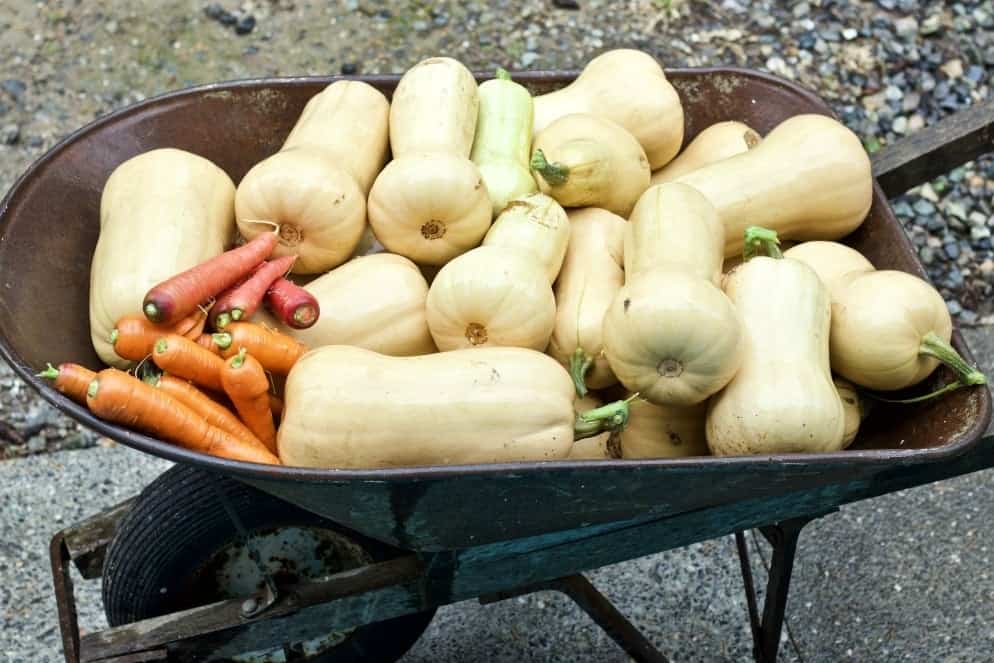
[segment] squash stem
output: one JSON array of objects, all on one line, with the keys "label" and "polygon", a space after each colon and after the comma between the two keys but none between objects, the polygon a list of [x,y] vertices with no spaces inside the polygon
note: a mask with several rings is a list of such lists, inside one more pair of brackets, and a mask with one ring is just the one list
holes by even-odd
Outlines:
[{"label": "squash stem", "polygon": [[762,255],[765,250],[765,255],[775,259],[782,259],[783,255],[780,249],[778,236],[775,231],[757,226],[750,226],[746,228],[744,235],[745,239],[743,251],[743,257],[746,262],[755,256]]},{"label": "squash stem", "polygon": [[586,353],[581,347],[577,347],[570,357],[569,368],[570,374],[573,380],[577,395],[581,398],[587,394],[588,390],[585,384],[585,376],[593,363],[593,357]]},{"label": "squash stem", "polygon": [[538,149],[534,153],[530,162],[530,167],[537,172],[551,185],[555,186],[565,184],[569,178],[569,168],[566,166],[557,162],[548,162],[542,150]]},{"label": "squash stem", "polygon": [[501,80],[505,80],[510,81],[512,79],[508,71],[500,67],[498,67],[496,71],[496,79]]},{"label": "squash stem", "polygon": [[982,372],[969,365],[950,344],[930,330],[923,338],[918,353],[934,357],[954,371],[957,375],[958,381],[962,386],[986,384],[986,377]]},{"label": "squash stem", "polygon": [[916,397],[905,399],[890,399],[868,392],[864,392],[865,395],[874,400],[888,403],[901,404],[909,404],[927,401],[938,397],[959,389],[968,385],[959,381],[955,381],[927,394]]},{"label": "squash stem", "polygon": [[639,395],[634,393],[632,396],[624,400],[612,402],[606,405],[579,413],[576,418],[574,426],[574,439],[578,440],[595,436],[606,431],[614,432],[623,430],[628,422],[630,414],[629,403]]}]

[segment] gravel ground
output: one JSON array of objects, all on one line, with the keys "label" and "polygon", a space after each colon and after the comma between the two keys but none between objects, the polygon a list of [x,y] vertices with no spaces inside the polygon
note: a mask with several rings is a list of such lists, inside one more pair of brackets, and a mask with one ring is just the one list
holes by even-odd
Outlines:
[{"label": "gravel ground", "polygon": [[[994,63],[994,1],[946,3],[911,0],[774,2],[658,0],[529,0],[522,2],[378,2],[358,0],[330,3],[275,0],[252,2],[143,1],[107,0],[103,2],[4,0],[0,15],[0,191],[6,190],[30,163],[67,134],[99,116],[152,95],[190,85],[230,79],[262,76],[400,72],[426,56],[442,53],[458,57],[472,68],[578,68],[599,52],[614,47],[636,47],[652,53],[667,66],[736,65],[762,69],[797,81],[821,93],[872,151],[989,95]],[[931,275],[961,325],[994,323],[994,249],[991,242],[994,159],[987,156],[893,202]],[[0,366],[0,459],[96,444],[96,438],[47,407]]]}]

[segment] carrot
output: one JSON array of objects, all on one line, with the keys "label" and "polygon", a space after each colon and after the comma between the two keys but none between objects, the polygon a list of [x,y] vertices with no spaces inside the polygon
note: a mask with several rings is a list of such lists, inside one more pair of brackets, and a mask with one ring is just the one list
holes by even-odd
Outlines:
[{"label": "carrot", "polygon": [[221,372],[221,379],[225,392],[230,398],[243,422],[270,451],[276,454],[276,432],[269,400],[269,381],[261,364],[242,347],[237,354],[228,358]]},{"label": "carrot", "polygon": [[237,353],[240,348],[245,347],[248,351],[266,370],[279,375],[287,375],[295,362],[307,351],[307,347],[291,337],[274,330],[270,330],[257,324],[245,322],[233,322],[227,326],[225,332],[212,334],[213,342],[220,348],[221,356],[227,358]]},{"label": "carrot", "polygon": [[203,308],[199,307],[195,311],[181,321],[173,331],[192,340],[196,340],[204,331],[208,316],[207,312]]},{"label": "carrot", "polygon": [[265,302],[270,311],[274,313],[281,322],[293,328],[300,329],[306,329],[316,323],[320,314],[320,306],[316,298],[309,292],[288,279],[281,277],[270,286],[265,295]]},{"label": "carrot", "polygon": [[211,334],[207,333],[201,333],[196,339],[192,339],[199,345],[209,350],[214,354],[219,355],[220,353],[220,348],[214,344]]},{"label": "carrot", "polygon": [[143,302],[143,312],[148,319],[159,324],[170,324],[192,313],[200,303],[206,301],[227,289],[269,256],[275,248],[279,238],[277,233],[265,232],[246,243],[199,264],[158,284],[148,291]]},{"label": "carrot", "polygon": [[192,384],[186,381],[169,374],[147,375],[143,381],[171,396],[194,411],[205,419],[207,423],[223,430],[237,438],[259,444],[263,444],[230,410],[211,398]]},{"label": "carrot", "polygon": [[282,413],[284,405],[282,400],[274,394],[270,393],[269,396],[269,402],[270,408],[274,417],[278,419],[281,418]]},{"label": "carrot", "polygon": [[272,464],[279,464],[279,459],[259,443],[238,439],[227,432],[210,424],[193,410],[165,392],[155,388],[118,369],[109,368],[100,371],[88,385],[86,401],[91,411],[100,418],[154,435],[185,448],[235,460]]},{"label": "carrot", "polygon": [[89,384],[97,374],[86,367],[73,363],[61,363],[57,369],[48,363],[47,368],[35,375],[54,381],[53,386],[61,393],[82,404],[86,405],[86,393]]},{"label": "carrot", "polygon": [[251,276],[238,285],[231,288],[221,295],[215,303],[211,312],[211,321],[214,328],[220,330],[232,321],[237,321],[250,316],[255,312],[271,284],[277,279],[288,273],[296,259],[296,256],[284,256],[261,264],[254,271]]},{"label": "carrot", "polygon": [[224,391],[220,379],[220,371],[224,363],[222,359],[196,342],[176,334],[167,334],[156,341],[152,357],[154,364],[164,371],[193,382],[197,385],[218,391]]},{"label": "carrot", "polygon": [[151,322],[141,315],[130,315],[124,316],[118,320],[108,339],[114,350],[120,357],[132,361],[139,361],[152,353],[155,341],[159,338],[170,333],[176,333],[180,335],[187,335],[198,329],[202,330],[207,317],[199,308],[194,312],[174,325],[160,325]]}]

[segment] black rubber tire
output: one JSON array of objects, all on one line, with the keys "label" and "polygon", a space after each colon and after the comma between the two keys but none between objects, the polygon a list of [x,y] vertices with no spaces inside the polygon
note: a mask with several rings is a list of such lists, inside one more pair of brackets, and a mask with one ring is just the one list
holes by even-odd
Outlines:
[{"label": "black rubber tire", "polygon": [[[215,553],[238,539],[237,531],[218,501],[216,488],[223,492],[249,532],[274,529],[283,526],[319,527],[337,532],[361,547],[377,562],[398,556],[403,552],[343,528],[334,523],[232,479],[189,466],[176,465],[161,475],[145,489],[122,520],[108,548],[103,570],[102,591],[105,612],[110,626],[117,626],[212,602],[218,599],[205,584],[196,582],[196,570],[204,567]],[[361,626],[341,644],[310,660],[316,663],[346,663],[354,661],[396,661],[410,648],[427,627],[434,615],[435,609]]]}]

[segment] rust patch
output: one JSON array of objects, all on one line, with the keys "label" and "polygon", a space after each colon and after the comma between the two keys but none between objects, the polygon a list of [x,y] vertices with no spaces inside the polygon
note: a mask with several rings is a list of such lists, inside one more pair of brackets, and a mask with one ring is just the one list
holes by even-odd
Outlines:
[{"label": "rust patch", "polygon": [[424,238],[430,240],[440,239],[446,234],[446,227],[443,222],[436,220],[430,220],[421,226],[420,231]]}]

